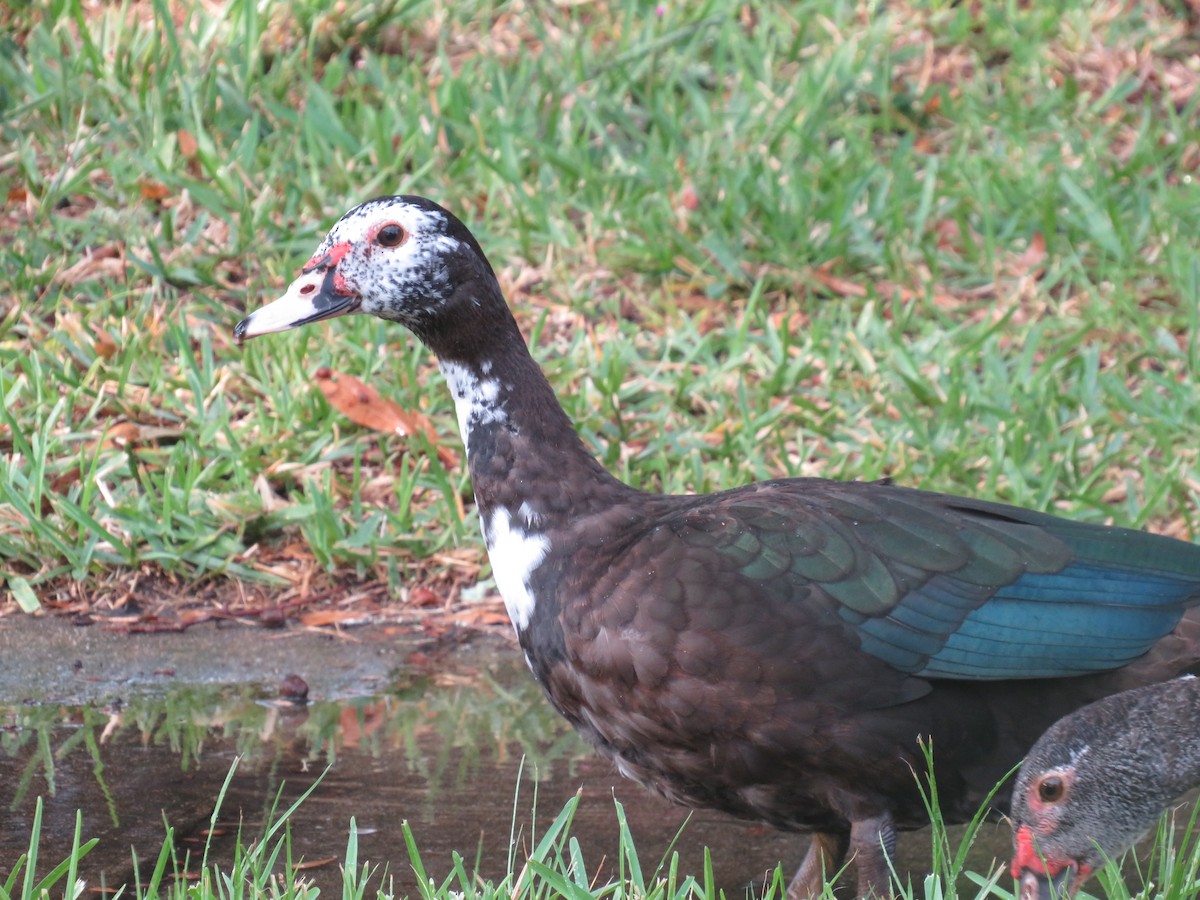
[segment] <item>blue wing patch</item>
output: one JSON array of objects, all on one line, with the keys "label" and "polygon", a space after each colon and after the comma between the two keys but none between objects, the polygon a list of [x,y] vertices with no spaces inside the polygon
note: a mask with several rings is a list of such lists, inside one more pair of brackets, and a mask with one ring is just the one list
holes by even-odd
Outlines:
[{"label": "blue wing patch", "polygon": [[902,671],[930,678],[980,679],[1011,679],[1073,676],[1119,668],[1141,656],[1176,627],[1186,607],[1200,600],[1200,585],[1194,577],[1117,568],[1078,561],[1055,573],[1025,573],[1008,585],[993,589],[959,581],[952,575],[939,575],[905,595],[887,616],[865,617],[842,608],[843,617],[853,622],[862,639],[862,649]]}]

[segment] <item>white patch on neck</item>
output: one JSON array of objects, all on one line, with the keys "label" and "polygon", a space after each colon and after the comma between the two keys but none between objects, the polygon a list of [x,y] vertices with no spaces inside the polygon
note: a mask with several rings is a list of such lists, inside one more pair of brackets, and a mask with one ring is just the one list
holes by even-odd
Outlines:
[{"label": "white patch on neck", "polygon": [[[440,361],[439,366],[449,384],[454,399],[461,437],[469,457],[470,451],[470,432],[473,427],[483,424],[507,421],[507,415],[499,401],[500,383],[496,378],[480,378],[469,367],[453,362]],[[481,367],[485,373],[491,370],[491,363],[486,361]]]},{"label": "white patch on neck", "polygon": [[484,535],[496,583],[516,632],[520,635],[530,623],[536,604],[536,599],[529,586],[533,573],[545,558],[550,548],[550,540],[546,535],[526,532],[518,525],[514,527],[511,513],[507,508],[501,507],[495,510],[489,521],[484,523]]}]

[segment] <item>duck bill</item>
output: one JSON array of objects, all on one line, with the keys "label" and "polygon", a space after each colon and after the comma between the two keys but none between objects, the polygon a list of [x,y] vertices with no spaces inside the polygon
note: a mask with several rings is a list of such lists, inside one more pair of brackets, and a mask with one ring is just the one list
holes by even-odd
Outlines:
[{"label": "duck bill", "polygon": [[284,295],[241,320],[234,329],[234,339],[239,344],[254,337],[286,330],[306,324],[355,312],[362,301],[358,294],[346,290],[339,282],[336,265],[309,267],[290,285]]},{"label": "duck bill", "polygon": [[1022,874],[1020,880],[1019,900],[1069,900],[1074,894],[1072,883],[1075,867],[1067,866],[1051,877],[1044,872],[1039,873],[1027,869]]}]

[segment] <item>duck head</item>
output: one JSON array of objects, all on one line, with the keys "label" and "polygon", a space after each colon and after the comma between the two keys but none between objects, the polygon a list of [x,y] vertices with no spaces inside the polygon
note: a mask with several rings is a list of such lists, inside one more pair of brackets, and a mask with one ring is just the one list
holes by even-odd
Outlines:
[{"label": "duck head", "polygon": [[1080,886],[1103,860],[1097,847],[1079,832],[1072,815],[1071,795],[1075,780],[1074,766],[1068,765],[1041,770],[1026,778],[1024,770],[1014,792],[1014,852],[1010,872],[1019,882],[1019,900],[1056,900],[1073,896]]},{"label": "duck head", "polygon": [[398,195],[372,199],[350,210],[334,225],[283,296],[239,322],[233,334],[239,343],[254,337],[352,313],[366,313],[403,324],[424,340],[438,331],[438,324],[461,305],[479,307],[482,295],[496,291],[494,274],[476,240],[456,217],[438,205],[422,197]]},{"label": "duck head", "polygon": [[[1161,690],[1179,683],[1126,692],[1085,707],[1057,723],[1033,746],[1017,777],[1013,795],[1014,854],[1010,871],[1020,884],[1020,900],[1046,900],[1072,896],[1097,870],[1126,851],[1155,824],[1165,805],[1188,785],[1186,779],[1168,778],[1161,763],[1173,754],[1162,749],[1166,731],[1149,726],[1143,715]],[[1169,712],[1174,707],[1169,698],[1158,705]]]}]

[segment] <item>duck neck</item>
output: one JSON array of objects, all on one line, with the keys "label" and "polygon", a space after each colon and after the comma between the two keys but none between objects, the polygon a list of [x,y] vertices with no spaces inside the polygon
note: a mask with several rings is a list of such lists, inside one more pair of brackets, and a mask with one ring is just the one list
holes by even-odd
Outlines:
[{"label": "duck neck", "polygon": [[496,535],[491,532],[518,525],[525,532],[544,532],[598,508],[630,489],[609,474],[587,450],[527,347],[507,306],[500,306],[504,315],[492,315],[474,328],[486,327],[486,339],[452,348],[434,347],[440,367],[451,388],[476,500],[489,549],[494,546]]}]

